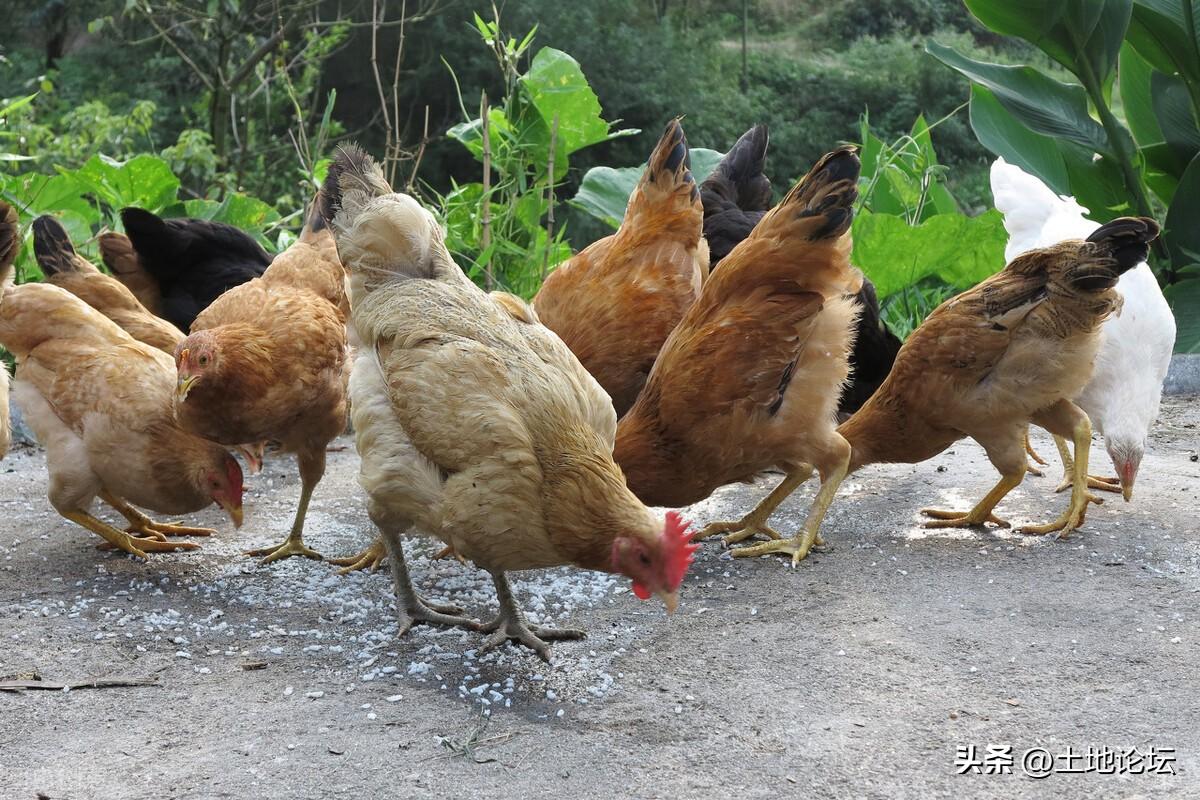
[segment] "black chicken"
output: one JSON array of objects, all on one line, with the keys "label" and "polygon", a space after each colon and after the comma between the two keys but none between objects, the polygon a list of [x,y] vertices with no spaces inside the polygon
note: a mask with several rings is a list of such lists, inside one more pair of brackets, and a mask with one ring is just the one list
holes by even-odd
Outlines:
[{"label": "black chicken", "polygon": [[[739,243],[748,236],[758,222],[772,206],[771,183],[763,173],[768,141],[768,128],[760,123],[743,134],[699,188],[704,210],[704,233],[710,249],[710,269],[717,269],[720,262]],[[889,372],[902,343],[884,324],[876,292],[872,283],[865,278],[857,297],[862,309],[856,328],[855,343],[850,357],[851,375],[840,399],[838,413],[843,419],[859,409],[883,382]]]},{"label": "black chicken", "polygon": [[148,211],[133,206],[122,210],[121,215],[125,231],[143,269],[157,282],[161,295],[160,315],[184,331],[188,331],[195,317],[225,291],[262,275],[273,259],[249,234],[227,224],[190,218],[163,219]]}]

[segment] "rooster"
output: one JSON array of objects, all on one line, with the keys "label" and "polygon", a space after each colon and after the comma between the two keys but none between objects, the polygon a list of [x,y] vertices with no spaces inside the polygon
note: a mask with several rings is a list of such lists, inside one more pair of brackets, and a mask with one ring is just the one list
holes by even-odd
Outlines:
[{"label": "rooster", "polygon": [[611,397],[618,417],[625,413],[637,397],[664,341],[695,299],[708,272],[708,249],[701,232],[703,215],[697,187],[690,170],[689,148],[679,120],[670,122],[651,155],[645,171],[628,204],[620,229],[616,233],[597,241],[551,272],[533,302],[541,323],[557,333]]},{"label": "rooster", "polygon": [[[786,552],[798,563],[817,541],[818,526],[846,471],[851,448],[835,431],[837,398],[848,373],[848,358],[857,310],[853,297],[863,277],[849,262],[852,211],[860,165],[854,148],[842,148],[823,157],[813,168],[725,259],[705,284],[702,293],[664,345],[641,396],[619,424],[614,454],[636,496],[654,505],[682,505],[698,502],[726,483],[750,480],[770,468],[782,468],[786,477],[768,496],[738,522],[714,522],[698,533],[697,538],[725,532],[729,544],[763,533],[774,541],[733,551],[736,557]],[[823,482],[801,533],[786,540],[767,525],[770,515],[816,468]]]},{"label": "rooster", "polygon": [[417,621],[474,626],[472,622],[426,602],[414,592],[404,561],[401,534],[412,528],[442,540],[457,556],[472,560],[492,575],[500,605],[498,617],[482,628],[490,634],[483,651],[514,639],[549,660],[548,640],[580,638],[584,632],[529,625],[514,598],[505,572],[570,564],[630,576],[637,598],[661,597],[670,613],[678,603],[678,590],[693,554],[686,526],[674,512],[659,518],[633,495],[611,456],[616,419],[610,399],[560,340],[540,324],[530,306],[510,295],[491,296],[475,286],[452,260],[433,216],[408,195],[393,193],[375,162],[356,148],[344,148],[334,161],[323,190],[341,258],[349,271],[354,325],[361,342],[351,380],[353,418],[370,516],[387,540],[404,631]]},{"label": "rooster", "polygon": [[[1121,493],[1130,501],[1150,430],[1158,414],[1163,385],[1170,362],[1176,331],[1175,319],[1149,266],[1144,261],[1122,275],[1115,288],[1123,301],[1120,312],[1109,317],[1100,330],[1100,342],[1091,379],[1075,399],[1075,403],[1087,413],[1095,429],[1105,437],[1106,450],[1117,472],[1117,478],[1088,477],[1088,487]],[[1005,255],[1010,260],[1032,249],[1091,235],[1100,225],[1085,218],[1088,211],[1070,197],[1059,197],[1035,177],[999,158],[991,167],[991,184],[996,206],[1004,215],[1009,237]],[[1072,458],[1063,437],[1055,437],[1064,467],[1064,478],[1057,491],[1071,486]]]},{"label": "rooster", "polygon": [[974,527],[990,522],[1006,528],[1009,524],[994,514],[995,506],[1023,480],[1026,470],[1024,437],[1030,422],[1075,442],[1071,501],[1062,515],[1049,523],[1025,527],[1023,533],[1066,535],[1083,524],[1088,504],[1097,500],[1088,490],[1086,473],[1091,433],[1088,417],[1073,401],[1090,379],[1102,322],[1120,307],[1120,295],[1113,289],[1119,278],[1146,258],[1149,244],[1158,234],[1158,224],[1147,218],[1119,218],[1095,230],[1086,240],[1069,240],[1016,257],[1000,272],[936,308],[905,343],[887,380],[862,408],[838,429],[852,447],[851,472],[871,463],[917,463],[933,457],[966,435],[982,445],[1002,479],[971,511],[925,510],[927,527]]},{"label": "rooster", "polygon": [[[699,188],[704,210],[704,234],[709,244],[713,271],[736,245],[746,238],[771,207],[771,183],[763,173],[768,141],[768,128],[761,123],[743,134]],[[884,322],[874,285],[865,276],[855,298],[861,310],[857,319],[854,345],[849,358],[850,377],[843,389],[838,406],[839,418],[846,418],[863,404],[885,379],[901,346],[901,340],[888,329]]]}]

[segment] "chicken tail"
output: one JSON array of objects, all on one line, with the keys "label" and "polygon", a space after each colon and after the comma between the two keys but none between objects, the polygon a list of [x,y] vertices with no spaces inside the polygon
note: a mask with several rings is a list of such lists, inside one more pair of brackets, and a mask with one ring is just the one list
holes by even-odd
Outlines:
[{"label": "chicken tail", "polygon": [[710,203],[707,195],[712,194],[735,204],[743,211],[767,211],[771,206],[771,183],[763,173],[769,138],[767,125],[758,124],[743,134],[717,165],[713,172],[701,185],[700,190],[707,215]]},{"label": "chicken tail", "polygon": [[410,196],[393,192],[376,162],[356,145],[341,147],[330,168],[321,191],[321,209],[334,234],[342,262],[351,275],[352,292],[368,291],[388,281],[419,278],[457,282],[469,282],[445,249],[442,231],[431,213]]},{"label": "chicken tail", "polygon": [[35,259],[47,277],[62,273],[79,272],[96,272],[95,268],[77,254],[64,227],[52,216],[44,215],[34,220],[32,225]]},{"label": "chicken tail", "polygon": [[[638,185],[630,198],[622,226],[636,229],[641,227],[640,220],[662,220],[664,211],[687,214],[694,210],[703,214],[699,202],[699,190],[690,169],[690,150],[682,127],[678,118],[669,123],[652,153]],[[702,217],[698,215],[694,224],[698,226]]]},{"label": "chicken tail", "polygon": [[[6,292],[13,280],[13,267],[21,242],[18,216],[15,208],[0,200],[0,302],[2,302]],[[9,408],[9,393],[10,379],[7,365],[4,360],[0,360],[0,459],[5,456],[11,443]]]},{"label": "chicken tail", "polygon": [[1103,225],[1090,235],[1081,255],[1086,258],[1068,272],[1067,277],[1071,284],[1083,291],[1092,292],[1104,291],[1116,285],[1120,275],[1142,263],[1148,256],[1150,243],[1158,237],[1160,229],[1156,221],[1145,217],[1121,217]]}]

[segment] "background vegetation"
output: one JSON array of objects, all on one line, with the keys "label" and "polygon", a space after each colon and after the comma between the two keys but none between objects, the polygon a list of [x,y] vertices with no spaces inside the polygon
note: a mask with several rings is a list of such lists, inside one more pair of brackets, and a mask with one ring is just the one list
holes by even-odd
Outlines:
[{"label": "background vegetation", "polygon": [[[975,63],[1027,64],[1055,81],[1078,82],[1069,63],[1002,26],[981,24],[960,0],[593,0],[514,0],[498,7],[470,0],[15,0],[0,36],[0,195],[19,206],[25,221],[43,212],[59,215],[84,250],[102,228],[119,229],[118,209],[135,204],[166,214],[220,218],[255,232],[270,249],[287,246],[334,142],[353,138],[383,159],[394,184],[418,194],[443,217],[455,256],[475,278],[531,296],[548,268],[610,230],[628,186],[668,119],[682,114],[687,132],[700,170],[755,122],[772,127],[768,171],[780,192],[839,140],[864,144],[864,192],[856,227],[856,260],[880,286],[890,324],[905,334],[938,302],[999,268],[1005,237],[988,192],[989,152],[967,114],[971,83],[925,52],[930,40]],[[19,280],[37,279],[38,271],[26,252],[19,261]],[[1032,6],[1105,4],[1106,0],[1065,0]],[[1118,88],[1111,112],[1124,120]],[[1106,98],[1114,96],[1112,79],[1100,85]]]}]

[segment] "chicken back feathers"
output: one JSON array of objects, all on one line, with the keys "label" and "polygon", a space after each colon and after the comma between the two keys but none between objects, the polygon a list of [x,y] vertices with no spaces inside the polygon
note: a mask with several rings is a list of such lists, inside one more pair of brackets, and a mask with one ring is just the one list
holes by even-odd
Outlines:
[{"label": "chicken back feathers", "polygon": [[[20,247],[19,219],[15,208],[0,200],[0,298],[13,281],[13,264]],[[10,375],[6,364],[0,360],[0,459],[6,455],[11,444],[11,434],[9,414]]]},{"label": "chicken back feathers", "polygon": [[430,213],[407,195],[392,193],[375,163],[358,149],[342,150],[326,184],[339,252],[350,273],[354,325],[362,342],[352,376],[354,419],[362,462],[361,480],[371,498],[372,516],[381,527],[401,531],[413,526],[448,543],[456,553],[493,572],[568,564],[613,572],[617,539],[636,538],[665,553],[663,582],[672,577],[676,588],[692,552],[682,531],[666,526],[632,495],[611,456],[613,412],[601,389],[554,334],[540,325],[531,309],[512,295],[488,295],[468,280],[444,246],[442,232]]},{"label": "chicken back feathers", "polygon": [[103,263],[117,279],[130,290],[143,306],[155,315],[162,316],[162,292],[157,279],[146,270],[141,261],[129,238],[124,233],[106,232],[99,236],[98,241]]},{"label": "chicken back feathers", "polygon": [[130,290],[116,279],[99,271],[96,267],[76,253],[64,228],[53,217],[43,216],[34,221],[33,226],[35,256],[49,282],[73,294],[117,324],[134,338],[166,353],[173,354],[175,347],[184,337],[184,333],[168,322],[156,316],[143,306]]},{"label": "chicken back feathers", "polygon": [[1025,469],[1020,435],[1035,413],[1077,395],[1090,377],[1101,322],[1120,307],[1120,296],[1112,290],[1121,275],[1143,260],[1159,228],[1151,219],[1122,218],[1100,227],[1086,241],[1072,240],[1019,256],[997,274],[939,306],[906,341],[887,380],[864,407],[838,429],[853,447],[851,470],[876,462],[916,463],[935,455],[963,436],[972,436],[986,448],[995,463],[1001,452],[1016,454],[1017,465],[995,464],[1002,472]]},{"label": "chicken back feathers", "polygon": [[619,231],[594,243],[552,271],[533,301],[541,323],[557,333],[611,397],[618,417],[635,401],[664,341],[696,297],[708,272],[708,249],[702,235],[703,211],[691,168],[687,142],[678,119],[670,122],[650,157],[647,167],[630,200]]},{"label": "chicken back feathers", "polygon": [[700,501],[721,485],[750,478],[773,465],[806,463],[806,451],[833,431],[838,392],[848,373],[847,359],[857,310],[851,297],[861,286],[862,274],[849,264],[851,207],[857,193],[858,160],[853,148],[843,148],[824,157],[726,258],[664,346],[641,396],[618,426],[615,455],[636,495],[654,505],[683,505]]}]

